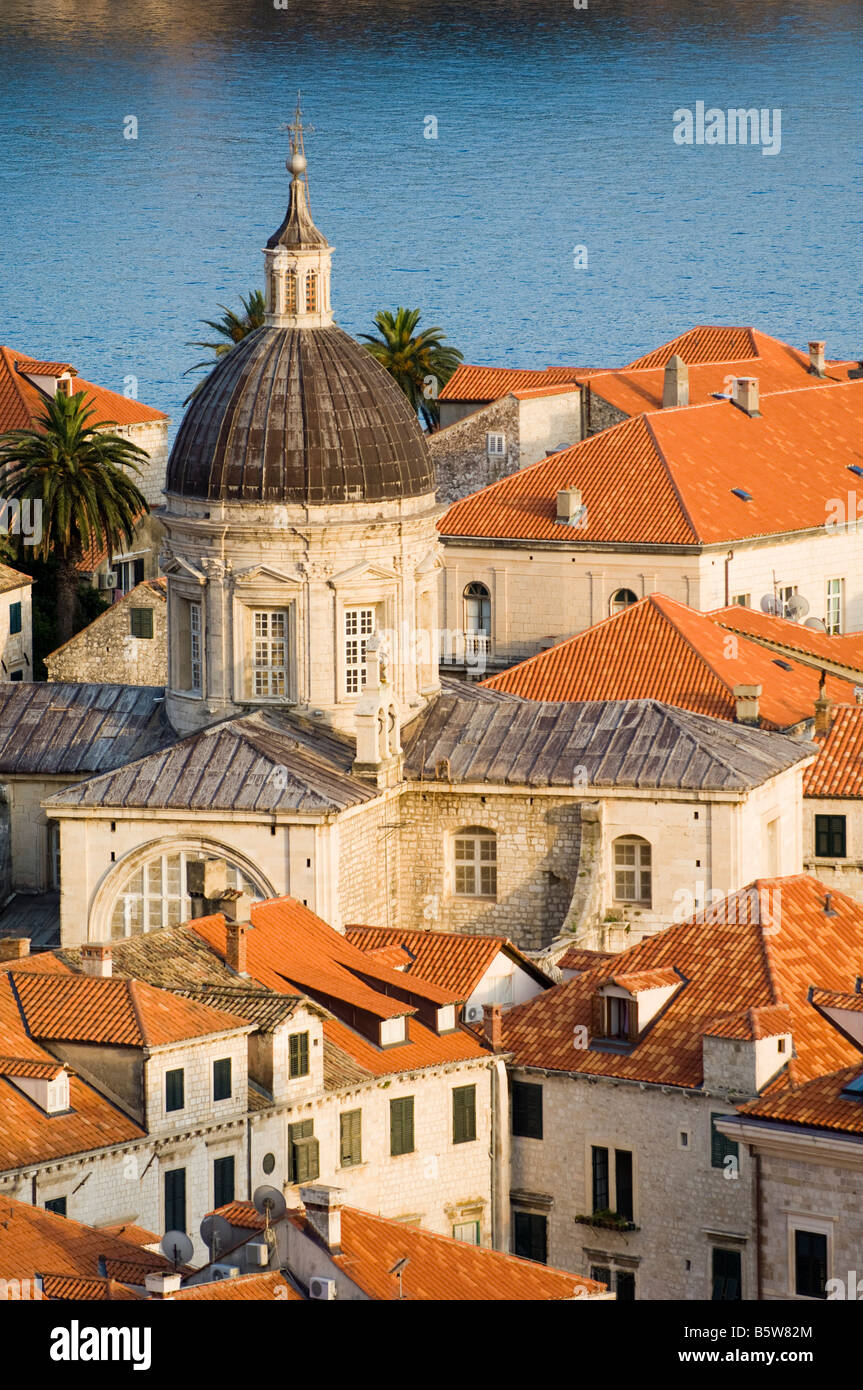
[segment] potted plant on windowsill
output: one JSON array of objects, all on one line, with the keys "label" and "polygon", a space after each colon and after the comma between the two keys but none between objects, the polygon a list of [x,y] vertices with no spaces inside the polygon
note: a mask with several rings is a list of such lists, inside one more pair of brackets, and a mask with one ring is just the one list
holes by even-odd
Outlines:
[{"label": "potted plant on windowsill", "polygon": [[607,1208],[596,1210],[590,1215],[578,1215],[574,1218],[576,1223],[599,1227],[606,1229],[626,1231],[634,1231],[638,1229],[633,1221],[617,1212]]}]

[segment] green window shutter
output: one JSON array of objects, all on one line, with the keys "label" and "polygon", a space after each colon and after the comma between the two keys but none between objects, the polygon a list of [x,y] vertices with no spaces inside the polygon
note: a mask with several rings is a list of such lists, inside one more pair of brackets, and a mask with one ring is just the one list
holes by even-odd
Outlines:
[{"label": "green window shutter", "polygon": [[[314,1134],[314,1123],[312,1119],[288,1125],[288,1180],[293,1183],[310,1180],[308,1176],[299,1176],[299,1151],[303,1142],[313,1138]],[[302,1163],[305,1170],[307,1167],[307,1160],[303,1158]]]},{"label": "green window shutter", "polygon": [[184,1109],[184,1070],[180,1068],[168,1071],[165,1075],[165,1112],[178,1111]]},{"label": "green window shutter", "polygon": [[153,610],[149,608],[135,608],[130,610],[130,635],[136,638],[149,639],[153,638]]},{"label": "green window shutter", "polygon": [[218,1101],[231,1098],[232,1089],[231,1068],[231,1058],[214,1060],[213,1067],[213,1100]]},{"label": "green window shutter", "polygon": [[711,1113],[711,1166],[715,1168],[725,1168],[725,1159],[729,1156],[739,1159],[739,1146],[737,1142],[722,1134],[716,1127],[716,1120],[726,1117],[726,1112]]},{"label": "green window shutter", "polygon": [[319,1175],[319,1141],[313,1137],[304,1137],[296,1142],[294,1146],[295,1168],[295,1181],[299,1184],[315,1180]]},{"label": "green window shutter", "polygon": [[391,1101],[390,1115],[391,1119],[391,1155],[396,1156],[414,1151],[414,1097],[406,1097]]},{"label": "green window shutter", "polygon": [[10,634],[16,634],[21,632],[22,628],[22,605],[20,601],[11,604],[9,613],[10,629]]},{"label": "green window shutter", "polygon": [[514,1212],[514,1253],[521,1257],[543,1263],[547,1261],[547,1218],[541,1215],[522,1212]]},{"label": "green window shutter", "polygon": [[474,1085],[462,1087],[453,1088],[453,1143],[471,1142],[476,1139],[476,1089]]},{"label": "green window shutter", "polygon": [[289,1041],[289,1073],[291,1077],[307,1075],[309,1071],[309,1033],[290,1034]]},{"label": "green window shutter", "polygon": [[512,1131],[515,1136],[543,1139],[543,1101],[541,1085],[515,1081],[512,1086]]},{"label": "green window shutter", "polygon": [[235,1194],[235,1160],[233,1156],[216,1159],[214,1163],[214,1207],[218,1208],[234,1200]]},{"label": "green window shutter", "polygon": [[362,1160],[361,1155],[361,1109],[350,1112],[345,1112],[340,1117],[340,1162],[343,1167],[359,1164]]},{"label": "green window shutter", "polygon": [[186,1231],[186,1173],[184,1169],[166,1171],[164,1177],[165,1213],[165,1231],[174,1230]]}]

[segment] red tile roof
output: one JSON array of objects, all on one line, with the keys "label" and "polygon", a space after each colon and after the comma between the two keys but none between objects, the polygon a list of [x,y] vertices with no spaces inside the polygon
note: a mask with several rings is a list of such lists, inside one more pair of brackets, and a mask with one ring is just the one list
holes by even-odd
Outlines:
[{"label": "red tile roof", "polygon": [[683,983],[682,979],[675,969],[670,967],[650,970],[632,971],[628,970],[616,971],[608,977],[607,982],[624,989],[634,995],[656,989],[663,989],[671,986],[676,987]]},{"label": "red tile roof", "polygon": [[792,1031],[793,1023],[791,1012],[785,1004],[779,1004],[753,1008],[709,1020],[702,1030],[705,1036],[726,1038],[731,1040],[754,1041],[777,1036]]},{"label": "red tile roof", "polygon": [[778,651],[794,653],[816,665],[825,662],[845,667],[852,673],[863,673],[863,633],[857,632],[833,635],[792,620],[766,613],[759,609],[733,604],[710,612],[708,616],[722,627],[748,637]]},{"label": "red tile roof", "polygon": [[584,373],[581,369],[561,367],[538,370],[502,368],[491,368],[462,363],[451,376],[439,395],[440,401],[490,402],[518,390],[524,390],[576,382]]},{"label": "red tile roof", "polygon": [[[703,1082],[702,1035],[718,1018],[785,1004],[790,1012],[795,1054],[788,1062],[787,1078],[799,1083],[852,1063],[859,1052],[811,1002],[810,985],[843,991],[863,969],[863,904],[835,890],[832,895],[833,916],[824,915],[825,887],[809,875],[760,880],[682,924],[674,925],[626,950],[602,966],[578,976],[507,1012],[502,1018],[503,1046],[514,1054],[515,1065],[623,1078],[686,1087],[699,1087]],[[687,980],[625,1054],[573,1046],[574,1029],[591,1027],[591,1002],[598,986],[614,974],[673,967]]]},{"label": "red tile roof", "polygon": [[860,1077],[863,1064],[859,1059],[856,1064],[817,1078],[801,1086],[761,1097],[738,1108],[741,1115],[789,1125],[795,1125],[822,1130],[839,1131],[852,1134],[863,1134],[863,1099],[843,1097],[842,1090]]},{"label": "red tile roof", "polygon": [[[461,1027],[440,1035],[421,1023],[414,1004],[402,1001],[397,992],[407,992],[434,1007],[463,1000],[459,992],[393,969],[370,957],[296,900],[286,897],[252,905],[250,915],[253,929],[246,934],[247,969],[251,978],[282,993],[298,989],[314,997],[336,1016],[324,1021],[324,1038],[373,1075],[387,1075],[452,1061],[480,1059],[489,1053],[469,1031]],[[407,1042],[381,1048],[353,1029],[355,1011],[381,1019],[407,1015]],[[193,920],[189,925],[223,958],[225,954],[226,920],[220,915]]]},{"label": "red tile roof", "polygon": [[48,1271],[53,1275],[68,1275],[83,1278],[92,1278],[101,1275],[100,1261],[132,1261],[142,1280],[146,1271],[169,1270],[174,1267],[159,1253],[142,1251],[139,1247],[110,1233],[14,1199],[2,1197],[0,1201],[0,1280],[29,1278]]},{"label": "red tile roof", "polygon": [[846,992],[831,991],[819,988],[813,988],[812,995],[812,1002],[821,1007],[837,1009],[863,1013],[863,993],[857,992],[850,993]]},{"label": "red tile roof", "polygon": [[[763,727],[782,730],[813,718],[819,691],[820,670],[792,659],[784,663],[792,668],[787,671],[773,652],[741,635],[732,640],[713,618],[657,593],[480,684],[533,701],[623,700],[651,698],[699,713],[731,721],[736,717],[735,685],[759,683],[762,687],[759,709]],[[846,701],[853,695],[853,684],[838,677],[827,676],[826,692],[833,701]]]},{"label": "red tile roof", "polygon": [[37,1079],[53,1079],[66,1069],[61,1062],[38,1061],[30,1058],[25,1059],[8,1057],[0,1057],[0,1076],[11,1077],[18,1076]]},{"label": "red tile roof", "polygon": [[57,1274],[42,1274],[42,1295],[44,1299],[62,1301],[137,1301],[143,1298],[142,1294],[126,1287],[114,1279]]},{"label": "red tile roof", "polygon": [[598,951],[574,947],[570,947],[555,963],[559,969],[580,972],[594,968],[615,957],[615,953]]},{"label": "red tile roof", "polygon": [[[719,364],[731,367],[760,359],[766,362],[784,360],[793,365],[809,365],[808,353],[804,354],[786,343],[751,327],[713,325],[698,325],[630,363],[625,370],[664,368],[672,356],[679,355],[688,366],[712,364]],[[854,367],[856,363],[831,363],[826,364],[828,368]]]},{"label": "red tile roof", "polygon": [[158,1246],[161,1238],[159,1234],[149,1231],[135,1223],[126,1222],[117,1224],[99,1227],[99,1229],[111,1235],[119,1237],[139,1247],[145,1247],[153,1245]]},{"label": "red tile roof", "polygon": [[464,1000],[470,997],[501,950],[542,983],[548,983],[547,977],[505,937],[430,930],[405,931],[398,928],[385,928],[365,926],[348,926],[345,938],[365,953],[377,953],[386,949],[400,949],[407,954],[408,967],[404,973],[410,976],[416,975],[432,981]]},{"label": "red tile roof", "polygon": [[11,430],[33,428],[44,407],[44,396],[27,378],[27,369],[33,375],[59,375],[70,370],[74,375],[73,392],[85,391],[88,405],[96,411],[93,423],[112,420],[118,427],[169,419],[164,413],[125,396],[89,382],[78,376],[68,364],[40,362],[0,344],[0,433]]},{"label": "red tile roof", "polygon": [[[453,504],[439,524],[443,536],[557,541],[582,547],[592,542],[697,545],[824,528],[832,500],[848,493],[848,466],[860,459],[859,440],[863,431],[863,379],[762,395],[759,417],[752,418],[728,400],[637,416],[519,471]],[[586,524],[578,528],[556,521],[556,497],[562,488],[580,488],[586,511]],[[733,489],[745,490],[751,500],[736,496]]]},{"label": "red tile roof", "polygon": [[253,1273],[209,1283],[190,1285],[163,1297],[168,1301],[304,1301],[302,1296],[279,1270],[260,1273]]},{"label": "red tile roof", "polygon": [[58,976],[56,972],[39,973],[10,971],[11,982],[28,1032],[34,1039],[72,1041],[135,1047],[153,1047],[248,1027],[244,1020],[140,981],[117,978],[99,978],[81,975]]},{"label": "red tile roof", "polygon": [[375,1300],[393,1300],[399,1298],[399,1279],[390,1272],[395,1264],[406,1256],[408,1261],[401,1278],[401,1291],[404,1299],[450,1301],[563,1300],[600,1295],[605,1287],[587,1278],[510,1255],[468,1244],[352,1208],[342,1210],[341,1254],[333,1259],[356,1284]]},{"label": "red tile roof", "polygon": [[816,760],[804,773],[804,796],[814,798],[860,798],[863,794],[863,705],[842,705],[833,710],[830,731],[825,735],[817,735],[815,739],[821,750]]}]

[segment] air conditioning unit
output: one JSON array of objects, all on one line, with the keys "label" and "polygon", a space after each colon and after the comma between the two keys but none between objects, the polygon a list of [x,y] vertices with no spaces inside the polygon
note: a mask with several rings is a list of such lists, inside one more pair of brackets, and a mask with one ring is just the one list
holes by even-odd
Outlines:
[{"label": "air conditioning unit", "polygon": [[116,571],[109,571],[98,574],[98,588],[101,590],[112,590],[116,588],[118,584],[118,575]]},{"label": "air conditioning unit", "polygon": [[314,1277],[310,1280],[309,1291],[309,1295],[311,1300],[332,1301],[336,1300],[336,1280],[329,1278]]},{"label": "air conditioning unit", "polygon": [[269,1262],[269,1246],[265,1240],[257,1240],[249,1242],[246,1246],[246,1263],[251,1267],[266,1267]]},{"label": "air conditioning unit", "polygon": [[466,1005],[464,1012],[464,1021],[469,1024],[479,1024],[483,1022],[483,1006],[479,1004]]},{"label": "air conditioning unit", "polygon": [[240,1271],[238,1266],[231,1265],[224,1263],[217,1263],[211,1266],[211,1273],[213,1282],[226,1279],[239,1277]]}]

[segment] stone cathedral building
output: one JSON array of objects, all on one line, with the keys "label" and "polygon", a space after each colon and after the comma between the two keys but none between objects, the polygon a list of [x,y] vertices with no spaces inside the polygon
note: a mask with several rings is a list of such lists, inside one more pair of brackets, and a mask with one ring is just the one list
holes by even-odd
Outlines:
[{"label": "stone cathedral building", "polygon": [[524,948],[544,948],[565,928],[582,944],[617,949],[668,924],[676,913],[734,891],[764,872],[768,848],[774,873],[798,872],[802,861],[801,786],[814,752],[810,744],[643,700],[546,705],[438,678],[438,606],[441,565],[434,469],[424,434],[408,402],[382,367],[333,321],[330,246],[310,217],[305,155],[294,131],[288,211],[264,249],[267,322],[221,358],[187,410],[169,460],[161,520],[167,537],[160,564],[167,579],[168,676],[166,689],[57,683],[0,692],[0,867],[8,894],[59,894],[59,928],[64,945],[119,939],[191,917],[190,866],[206,858],[226,861],[228,885],[261,899],[290,894],[340,930],[352,924],[504,933]]}]

